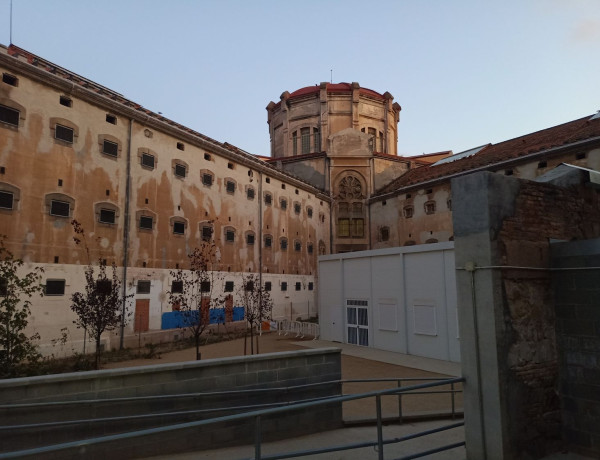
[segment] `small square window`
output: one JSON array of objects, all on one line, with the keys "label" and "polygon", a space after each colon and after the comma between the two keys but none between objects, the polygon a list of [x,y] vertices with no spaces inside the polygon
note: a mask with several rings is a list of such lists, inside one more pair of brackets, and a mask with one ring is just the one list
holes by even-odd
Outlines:
[{"label": "small square window", "polygon": [[211,155],[207,153],[204,154],[204,159],[208,161],[212,160],[211,159]]},{"label": "small square window", "polygon": [[173,223],[173,233],[176,234],[182,235],[185,234],[185,223],[180,221],[177,221]]},{"label": "small square window", "polygon": [[538,169],[546,168],[547,166],[547,161],[540,161],[538,164]]},{"label": "small square window", "polygon": [[404,207],[403,212],[404,217],[407,218],[412,218],[414,213],[414,208],[411,206],[406,206],[408,207]]},{"label": "small square window", "polygon": [[213,232],[213,228],[210,226],[203,226],[202,229],[202,239],[205,241],[210,241],[212,237]]},{"label": "small square window", "polygon": [[246,235],[246,241],[248,245],[253,245],[255,241],[255,235],[250,233]]},{"label": "small square window", "polygon": [[136,293],[139,294],[150,294],[151,288],[151,281],[149,280],[138,280],[137,282]]},{"label": "small square window", "polygon": [[310,291],[314,290],[314,284],[313,282],[309,282],[308,285],[308,290]]},{"label": "small square window", "polygon": [[213,176],[209,174],[205,173],[202,176],[202,181],[203,185],[208,186],[212,186],[213,180]]},{"label": "small square window", "polygon": [[234,282],[232,281],[226,281],[225,284],[224,291],[227,292],[233,292],[234,288]]},{"label": "small square window", "polygon": [[287,239],[284,238],[280,240],[280,246],[281,250],[287,250]]},{"label": "small square window", "polygon": [[265,241],[265,247],[269,247],[268,248],[272,247],[272,237],[270,236],[265,236],[264,243]]},{"label": "small square window", "polygon": [[55,127],[55,139],[61,140],[69,143],[73,143],[74,137],[74,130],[71,128],[62,125],[56,124]]},{"label": "small square window", "polygon": [[177,144],[177,149],[182,150],[180,151],[184,151],[185,149],[185,147],[183,143],[179,142]]},{"label": "small square window", "polygon": [[299,190],[297,189],[295,189],[295,194],[298,195],[299,195]]},{"label": "small square window", "polygon": [[300,214],[301,212],[301,205],[297,203],[295,204],[294,205],[294,210],[295,214]]},{"label": "small square window", "polygon": [[115,157],[119,156],[118,155],[118,145],[117,143],[106,140],[103,141],[102,153]]},{"label": "small square window", "polygon": [[201,281],[200,284],[200,289],[201,293],[209,293],[211,290],[211,285],[210,281]]},{"label": "small square window", "polygon": [[253,188],[248,188],[247,191],[247,199],[253,200],[255,196],[255,192]]},{"label": "small square window", "polygon": [[434,214],[436,210],[436,203],[434,202],[426,202],[424,206],[425,213],[429,215],[430,214]]},{"label": "small square window", "polygon": [[287,282],[281,282],[281,291],[287,291]]},{"label": "small square window", "polygon": [[308,209],[307,207],[307,214],[309,218],[312,218],[313,216],[313,209],[309,207]]},{"label": "small square window", "polygon": [[227,164],[228,169],[232,169],[233,171],[234,167],[234,164],[230,162],[228,162],[228,166]]},{"label": "small square window", "polygon": [[98,294],[105,295],[110,295],[112,290],[112,281],[108,279],[101,279],[96,281],[96,290]]},{"label": "small square window", "polygon": [[406,194],[406,199],[409,199],[413,196],[409,193]]},{"label": "small square window", "polygon": [[139,228],[141,229],[152,230],[153,228],[153,217],[149,216],[141,216],[140,219],[139,224]]},{"label": "small square window", "polygon": [[175,176],[182,178],[185,178],[186,176],[187,169],[185,165],[180,164],[176,164],[175,167],[175,171],[174,169]]},{"label": "small square window", "polygon": [[59,103],[64,106],[69,107],[69,108],[72,107],[72,100],[68,97],[64,96],[60,96]]},{"label": "small square window", "polygon": [[266,281],[264,285],[264,290],[267,291],[271,291],[272,289],[272,282],[268,281]]},{"label": "small square window", "polygon": [[142,166],[153,169],[155,166],[155,158],[152,154],[143,153],[141,158],[141,162]]},{"label": "small square window", "polygon": [[297,241],[294,244],[294,248],[297,252],[301,251],[301,242]]},{"label": "small square window", "polygon": [[56,280],[47,279],[45,287],[44,294],[48,296],[61,296],[65,294],[65,280]]},{"label": "small square window", "polygon": [[231,194],[235,192],[235,188],[236,186],[235,182],[231,181],[226,181],[226,191]]},{"label": "small square window", "polygon": [[116,213],[114,210],[106,209],[100,209],[99,221],[100,223],[111,224],[115,224],[116,218]]},{"label": "small square window", "polygon": [[380,233],[381,241],[389,241],[390,231],[389,227],[383,227],[380,229]]},{"label": "small square window", "polygon": [[286,184],[281,184],[281,188],[284,189],[286,189]]},{"label": "small square window", "polygon": [[225,238],[226,242],[234,242],[235,240],[235,232],[232,230],[227,230],[225,233]]},{"label": "small square window", "polygon": [[254,289],[254,282],[250,280],[251,281],[247,281],[244,286],[245,291],[253,291]]},{"label": "small square window", "polygon": [[287,200],[283,199],[281,199],[280,202],[280,206],[282,210],[286,210],[287,208]]},{"label": "small square window", "polygon": [[19,123],[20,115],[20,111],[6,106],[0,105],[0,122],[6,123],[14,126],[18,127]]},{"label": "small square window", "polygon": [[110,123],[111,124],[116,125],[117,123],[117,117],[113,115],[109,114],[106,114],[106,122]]},{"label": "small square window", "polygon": [[12,75],[5,73],[3,73],[2,81],[5,83],[15,87],[18,86],[18,78]]},{"label": "small square window", "polygon": [[266,177],[265,180],[266,183],[270,183],[270,178],[268,177]]},{"label": "small square window", "polygon": [[13,193],[4,191],[0,191],[0,208],[3,209],[13,209],[14,197]]},{"label": "small square window", "polygon": [[50,215],[54,216],[63,217],[69,217],[70,213],[70,206],[68,202],[56,200],[51,200]]},{"label": "small square window", "polygon": [[296,291],[300,291],[301,289],[301,282],[296,282],[295,285],[295,289]]},{"label": "small square window", "polygon": [[179,280],[176,281],[174,280],[171,285],[171,293],[177,294],[178,293],[183,293],[183,281]]}]

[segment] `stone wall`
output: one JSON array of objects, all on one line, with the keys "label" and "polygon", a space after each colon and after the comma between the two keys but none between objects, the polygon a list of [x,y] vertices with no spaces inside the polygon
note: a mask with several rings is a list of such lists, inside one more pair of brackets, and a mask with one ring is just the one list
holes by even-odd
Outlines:
[{"label": "stone wall", "polygon": [[[0,419],[21,427],[3,429],[0,438],[0,450],[4,452],[38,447],[83,439],[188,422],[238,413],[239,409],[220,410],[234,407],[291,402],[307,399],[341,395],[341,383],[334,383],[285,391],[286,387],[340,380],[341,376],[340,349],[328,348],[189,362],[6,380],[0,381]],[[249,419],[199,428],[187,428],[90,446],[82,446],[43,457],[34,454],[31,458],[78,458],[84,451],[87,458],[133,458],[178,452],[216,448],[226,444],[252,443],[254,436],[254,419]],[[275,439],[338,428],[342,425],[341,403],[263,417],[261,421],[263,439]],[[82,420],[73,424],[27,428],[22,425],[71,420]],[[52,405],[11,407],[10,405],[42,402],[56,403]],[[141,419],[123,418],[141,414],[155,414]],[[272,390],[250,393],[237,393],[249,389]],[[144,396],[150,398],[139,400],[120,399]],[[99,422],[84,421],[93,418],[105,419]],[[226,391],[232,393],[215,395],[209,393]],[[167,396],[158,399],[152,396]]]},{"label": "stone wall", "polygon": [[600,199],[596,191],[584,185],[567,188],[527,181],[491,173],[477,173],[453,181],[455,248],[460,331],[463,374],[467,381],[465,385],[465,411],[468,453],[470,459],[538,458],[562,448],[560,409],[558,394],[558,356],[556,347],[555,316],[550,273],[550,240],[591,239],[600,235]]},{"label": "stone wall", "polygon": [[[600,269],[586,269],[586,267],[600,267],[600,239],[553,244],[552,259],[553,267],[559,270],[554,272],[554,291],[560,384],[559,389],[564,438],[572,449],[595,458],[600,458]],[[583,268],[583,270],[560,270],[562,268]]]}]

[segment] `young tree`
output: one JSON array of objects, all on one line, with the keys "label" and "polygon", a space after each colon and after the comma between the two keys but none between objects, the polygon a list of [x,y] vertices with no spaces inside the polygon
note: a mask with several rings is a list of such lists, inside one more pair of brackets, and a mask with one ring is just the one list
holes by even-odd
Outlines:
[{"label": "young tree", "polygon": [[[259,276],[254,274],[249,274],[242,277],[242,285],[239,292],[240,301],[244,308],[244,315],[250,332],[251,354],[254,354],[254,330],[258,327],[262,327],[262,322],[271,319],[273,304],[269,291],[265,290],[261,284]],[[257,334],[256,339],[256,348],[258,354],[258,340],[259,336]]]},{"label": "young tree", "polygon": [[189,330],[194,338],[196,350],[196,359],[201,360],[200,345],[200,339],[209,324],[210,316],[210,308],[220,301],[219,297],[212,295],[216,283],[220,278],[219,272],[214,269],[218,259],[218,253],[216,245],[212,242],[206,240],[201,246],[194,249],[188,256],[190,263],[190,270],[179,269],[170,272],[173,279],[171,289],[168,293],[170,303],[179,308],[181,315],[180,327]]},{"label": "young tree", "polygon": [[118,277],[116,264],[113,262],[111,266],[111,274],[107,274],[107,265],[105,259],[99,259],[98,274],[94,274],[96,270],[90,261],[89,250],[85,237],[85,231],[77,221],[73,219],[72,224],[77,236],[73,238],[76,244],[83,243],[88,257],[88,265],[85,270],[85,292],[74,292],[71,297],[71,310],[76,313],[77,318],[74,322],[78,328],[82,328],[95,340],[95,369],[99,368],[101,349],[100,343],[102,334],[106,331],[111,331],[123,324],[127,323],[128,315],[123,316],[123,303],[133,296],[123,296],[122,280]]},{"label": "young tree", "polygon": [[76,313],[77,318],[74,322],[78,328],[84,328],[95,341],[95,369],[99,368],[101,349],[101,337],[104,332],[113,330],[121,325],[122,320],[126,323],[128,318],[122,318],[122,283],[117,274],[117,268],[114,262],[111,266],[111,274],[107,273],[106,260],[99,259],[98,274],[95,274],[95,267],[90,264],[85,268],[85,292],[75,292],[71,297],[71,310]]},{"label": "young tree", "polygon": [[43,268],[37,267],[23,274],[22,269],[24,262],[19,259],[15,259],[13,255],[4,245],[4,237],[0,237],[0,376],[7,377],[14,375],[17,365],[24,361],[34,362],[40,357],[35,341],[39,339],[39,333],[29,337],[23,332],[28,324],[31,303],[29,299],[35,294],[43,295],[43,287],[40,283]]}]

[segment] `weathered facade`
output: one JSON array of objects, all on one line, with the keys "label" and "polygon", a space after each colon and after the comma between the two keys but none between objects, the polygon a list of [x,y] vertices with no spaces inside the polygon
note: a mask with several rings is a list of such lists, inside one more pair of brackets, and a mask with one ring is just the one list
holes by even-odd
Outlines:
[{"label": "weathered facade", "polygon": [[[82,266],[101,258],[117,265],[131,292],[135,295],[133,317],[149,324],[140,330],[161,330],[161,314],[171,311],[166,292],[171,289],[171,270],[189,267],[188,254],[204,240],[214,241],[219,258],[214,268],[220,272],[222,285],[212,288],[222,294],[228,281],[238,290],[243,273],[260,273],[263,283],[269,283],[275,304],[274,317],[296,318],[315,315],[316,256],[330,251],[329,231],[330,199],[318,189],[276,169],[252,155],[202,135],[150,111],[112,91],[14,46],[0,50],[0,234],[6,235],[5,245],[19,258],[45,268],[46,296],[33,302],[32,329],[41,335],[42,350],[51,352],[50,340],[58,338],[60,328],[66,325],[75,342],[83,338],[73,325],[69,296],[83,286]],[[75,245],[71,220],[80,222],[86,233],[89,257],[82,245]],[[133,333],[133,322],[125,332]]]}]

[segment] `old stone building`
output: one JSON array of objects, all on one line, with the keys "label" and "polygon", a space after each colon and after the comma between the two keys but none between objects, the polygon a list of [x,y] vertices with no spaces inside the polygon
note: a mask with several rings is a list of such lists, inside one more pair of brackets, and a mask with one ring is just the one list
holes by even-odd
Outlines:
[{"label": "old stone building", "polygon": [[[69,295],[83,287],[83,266],[100,258],[117,265],[128,285],[128,292],[134,294],[134,321],[125,331],[161,331],[161,317],[172,310],[166,294],[172,287],[171,270],[189,267],[187,254],[203,240],[215,241],[220,258],[215,268],[221,273],[222,285],[213,287],[220,293],[238,291],[243,273],[259,273],[275,302],[274,317],[297,318],[315,316],[316,261],[318,252],[330,252],[329,225],[330,197],[307,182],[280,171],[260,159],[226,143],[219,142],[150,111],[115,92],[12,45],[0,51],[0,234],[6,235],[5,245],[21,260],[44,267],[45,297],[33,300],[32,330],[41,334],[42,351],[52,352],[50,343],[66,325],[75,344],[83,337],[74,327]],[[86,232],[90,255],[73,241],[72,218],[80,222]]]},{"label": "old stone building", "polygon": [[[279,102],[267,104],[271,148],[270,157],[256,156],[230,144],[222,143],[153,112],[115,92],[13,45],[0,48],[0,234],[6,235],[5,245],[19,258],[45,268],[46,297],[34,301],[32,329],[41,334],[44,352],[52,352],[50,343],[67,324],[75,344],[83,338],[71,324],[70,295],[83,285],[83,265],[100,258],[117,265],[135,299],[132,309],[139,321],[128,326],[126,333],[161,331],[163,316],[173,310],[166,297],[172,286],[171,270],[188,267],[188,255],[201,241],[214,241],[220,257],[215,267],[222,275],[222,284],[213,288],[220,292],[235,292],[244,273],[257,273],[274,298],[274,317],[293,319],[317,315],[317,255],[453,240],[451,178],[482,170],[533,179],[563,162],[600,170],[600,118],[591,116],[494,145],[486,145],[455,155],[448,151],[413,157],[398,156],[400,106],[387,91],[382,94],[354,83],[321,84],[283,93]],[[73,241],[72,218],[80,222],[87,234],[91,257]]]}]

